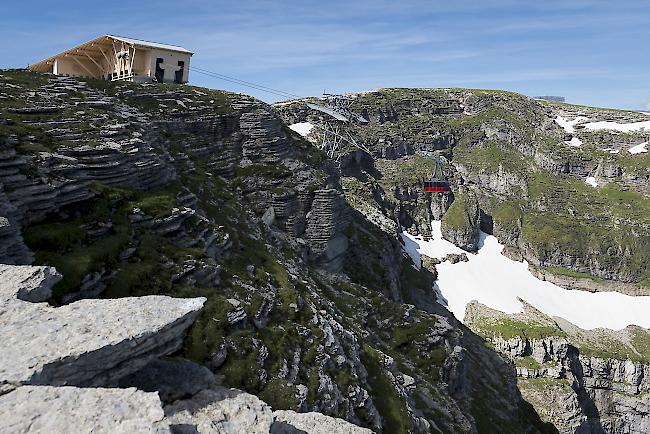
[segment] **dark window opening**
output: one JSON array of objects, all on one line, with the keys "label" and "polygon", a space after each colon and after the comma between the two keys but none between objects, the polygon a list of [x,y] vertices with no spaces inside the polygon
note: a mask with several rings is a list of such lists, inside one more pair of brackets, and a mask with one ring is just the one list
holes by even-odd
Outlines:
[{"label": "dark window opening", "polygon": [[175,78],[174,82],[177,83],[183,83],[184,69],[184,61],[178,61],[178,69],[175,73]]},{"label": "dark window opening", "polygon": [[163,62],[165,60],[161,58],[157,58],[156,61],[155,77],[156,81],[162,83],[164,80],[164,69],[160,67]]}]

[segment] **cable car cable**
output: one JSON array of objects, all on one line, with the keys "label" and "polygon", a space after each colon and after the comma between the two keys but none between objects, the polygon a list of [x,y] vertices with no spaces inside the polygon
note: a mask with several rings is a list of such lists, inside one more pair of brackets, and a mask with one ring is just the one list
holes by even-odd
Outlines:
[{"label": "cable car cable", "polygon": [[208,76],[226,81],[243,86],[249,87],[258,90],[269,93],[286,98],[291,99],[298,98],[302,98],[301,96],[265,86],[221,74],[200,68],[190,66],[188,69]]},{"label": "cable car cable", "polygon": [[243,84],[265,89],[274,92],[297,98],[302,98],[301,96],[266,86],[257,83],[251,82],[226,75],[207,70],[201,68],[193,67],[194,69],[202,71],[205,73],[208,73],[224,78],[222,79],[233,80]]}]

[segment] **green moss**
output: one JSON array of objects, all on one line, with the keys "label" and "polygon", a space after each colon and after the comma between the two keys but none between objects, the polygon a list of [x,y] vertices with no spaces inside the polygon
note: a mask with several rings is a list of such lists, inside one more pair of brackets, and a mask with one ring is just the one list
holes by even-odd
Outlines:
[{"label": "green moss", "polygon": [[492,208],[492,214],[494,225],[505,231],[514,231],[518,230],[522,219],[522,212],[520,206],[516,203],[512,201],[506,201],[495,204]]},{"label": "green moss", "polygon": [[630,326],[629,328],[630,340],[632,345],[642,359],[646,361],[646,363],[650,363],[650,332],[647,330],[637,326]]},{"label": "green moss", "polygon": [[368,380],[375,405],[383,421],[383,431],[388,433],[401,434],[405,434],[409,432],[409,419],[405,404],[392,385],[391,381],[386,375],[383,370],[379,353],[374,349],[364,343],[361,360],[368,373]]},{"label": "green moss", "polygon": [[507,340],[517,337],[532,339],[540,339],[551,336],[560,337],[565,337],[566,333],[562,331],[559,327],[551,325],[547,325],[536,322],[525,322],[504,317],[497,319],[483,319],[475,322],[473,328],[480,334],[485,337],[490,338],[494,336],[499,336],[504,339]]},{"label": "green moss", "polygon": [[259,397],[271,406],[275,410],[295,410],[298,404],[296,397],[296,388],[294,385],[288,384],[283,380],[278,378],[271,379],[260,393]]},{"label": "green moss", "polygon": [[28,227],[23,233],[25,241],[33,250],[38,251],[45,250],[55,252],[65,252],[71,249],[86,237],[86,231],[77,225],[66,223],[47,223]]},{"label": "green moss", "polygon": [[246,275],[246,266],[251,265],[255,266],[257,283],[263,285],[270,283],[278,289],[278,297],[281,302],[280,309],[285,318],[294,318],[296,314],[295,308],[290,305],[297,305],[297,291],[295,286],[291,282],[289,278],[289,274],[283,264],[279,262],[262,241],[252,239],[246,235],[247,230],[242,230],[239,234],[238,242],[239,246],[239,250],[235,256],[225,263],[226,267],[225,274],[226,278],[231,278],[235,275]]},{"label": "green moss", "polygon": [[442,219],[442,223],[443,232],[446,230],[451,230],[463,233],[469,237],[473,234],[477,216],[478,209],[475,197],[470,193],[462,189],[455,197],[454,200]]},{"label": "green moss", "polygon": [[398,326],[393,331],[393,347],[398,348],[407,344],[411,343],[418,338],[425,338],[430,334],[437,323],[435,317],[430,319],[425,319],[419,322],[411,323],[404,326]]},{"label": "green moss", "polygon": [[177,202],[175,196],[171,194],[162,194],[158,195],[146,196],[134,202],[133,201],[133,206],[141,209],[146,214],[158,219],[170,216],[172,208],[177,207]]},{"label": "green moss", "polygon": [[[199,314],[197,319],[191,328],[185,341],[183,352],[187,357],[199,363],[206,362],[224,341],[225,331],[228,325],[226,316],[234,307],[227,301],[225,297],[217,293],[212,289],[204,288],[200,289],[196,288],[181,288],[174,291],[174,295],[178,297],[189,297],[206,296],[207,300]],[[238,375],[234,382],[241,383],[242,375]],[[233,354],[231,358],[236,359],[238,354]]]},{"label": "green moss", "polygon": [[375,165],[380,172],[384,175],[382,179],[383,183],[402,187],[421,183],[425,179],[430,177],[435,167],[435,161],[431,158],[418,155],[414,155],[394,160],[376,160]]},{"label": "green moss", "polygon": [[53,296],[55,300],[59,300],[65,294],[80,287],[83,277],[90,273],[114,268],[117,262],[117,256],[128,245],[129,237],[125,231],[119,231],[111,235],[84,246],[78,245],[64,253],[58,253],[42,250],[36,252],[36,263],[54,266],[64,277],[53,288]]},{"label": "green moss", "polygon": [[646,363],[650,363],[650,334],[645,330],[637,326],[631,326],[627,328],[630,337],[628,345],[624,340],[616,337],[600,336],[596,339],[580,335],[576,340],[575,344],[578,348],[581,355],[587,357],[608,358],[620,360],[630,359],[635,362]]},{"label": "green moss", "polygon": [[[238,388],[250,391],[258,391],[262,389],[263,384],[260,380],[260,371],[262,368],[259,363],[259,351],[257,345],[253,344],[254,331],[247,329],[232,332],[226,339],[230,342],[228,359],[222,368],[218,371],[224,375],[224,383],[229,387]],[[208,335],[211,338],[213,334]]]},{"label": "green moss", "polygon": [[525,368],[533,370],[536,369],[540,369],[542,365],[533,358],[529,356],[525,356],[527,357],[518,358],[514,361],[516,366]]},{"label": "green moss", "polygon": [[489,140],[481,144],[480,146],[468,147],[461,146],[454,149],[454,157],[462,161],[474,170],[478,172],[486,171],[495,172],[501,167],[509,171],[516,172],[522,172],[524,169],[524,159],[522,155],[514,153],[509,149],[504,149],[494,142]]},{"label": "green moss", "polygon": [[3,78],[3,79],[14,85],[17,85],[27,89],[35,89],[48,83],[48,76],[44,74],[28,71],[25,69],[0,69],[0,74]]}]

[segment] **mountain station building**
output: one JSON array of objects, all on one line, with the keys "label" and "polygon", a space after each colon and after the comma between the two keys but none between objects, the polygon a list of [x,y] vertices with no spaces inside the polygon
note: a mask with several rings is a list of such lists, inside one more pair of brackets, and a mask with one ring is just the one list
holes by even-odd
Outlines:
[{"label": "mountain station building", "polygon": [[115,81],[119,80],[143,82],[150,81],[169,83],[187,83],[189,76],[190,59],[193,53],[182,47],[111,35],[104,35],[29,66],[29,70],[39,72],[78,77],[85,77]]}]

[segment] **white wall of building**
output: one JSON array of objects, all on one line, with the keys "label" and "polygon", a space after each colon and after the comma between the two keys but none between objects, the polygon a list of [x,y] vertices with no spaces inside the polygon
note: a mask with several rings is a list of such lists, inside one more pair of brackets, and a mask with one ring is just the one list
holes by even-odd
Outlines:
[{"label": "white wall of building", "polygon": [[156,68],[156,61],[159,57],[163,59],[164,77],[164,82],[169,83],[174,83],[175,73],[178,69],[178,62],[183,61],[185,65],[184,67],[183,78],[182,82],[188,82],[189,76],[190,54],[186,53],[171,51],[156,49],[152,49],[150,52],[150,60],[149,67],[151,72],[149,76],[154,77]]},{"label": "white wall of building", "polygon": [[[87,77],[91,76],[88,71],[93,72],[92,76],[101,76],[101,72],[91,60],[88,59],[78,58],[76,62],[71,56],[61,56],[56,59],[53,68],[53,73],[59,75],[65,75],[81,77]],[[87,68],[87,70],[78,63],[79,62]]]}]

